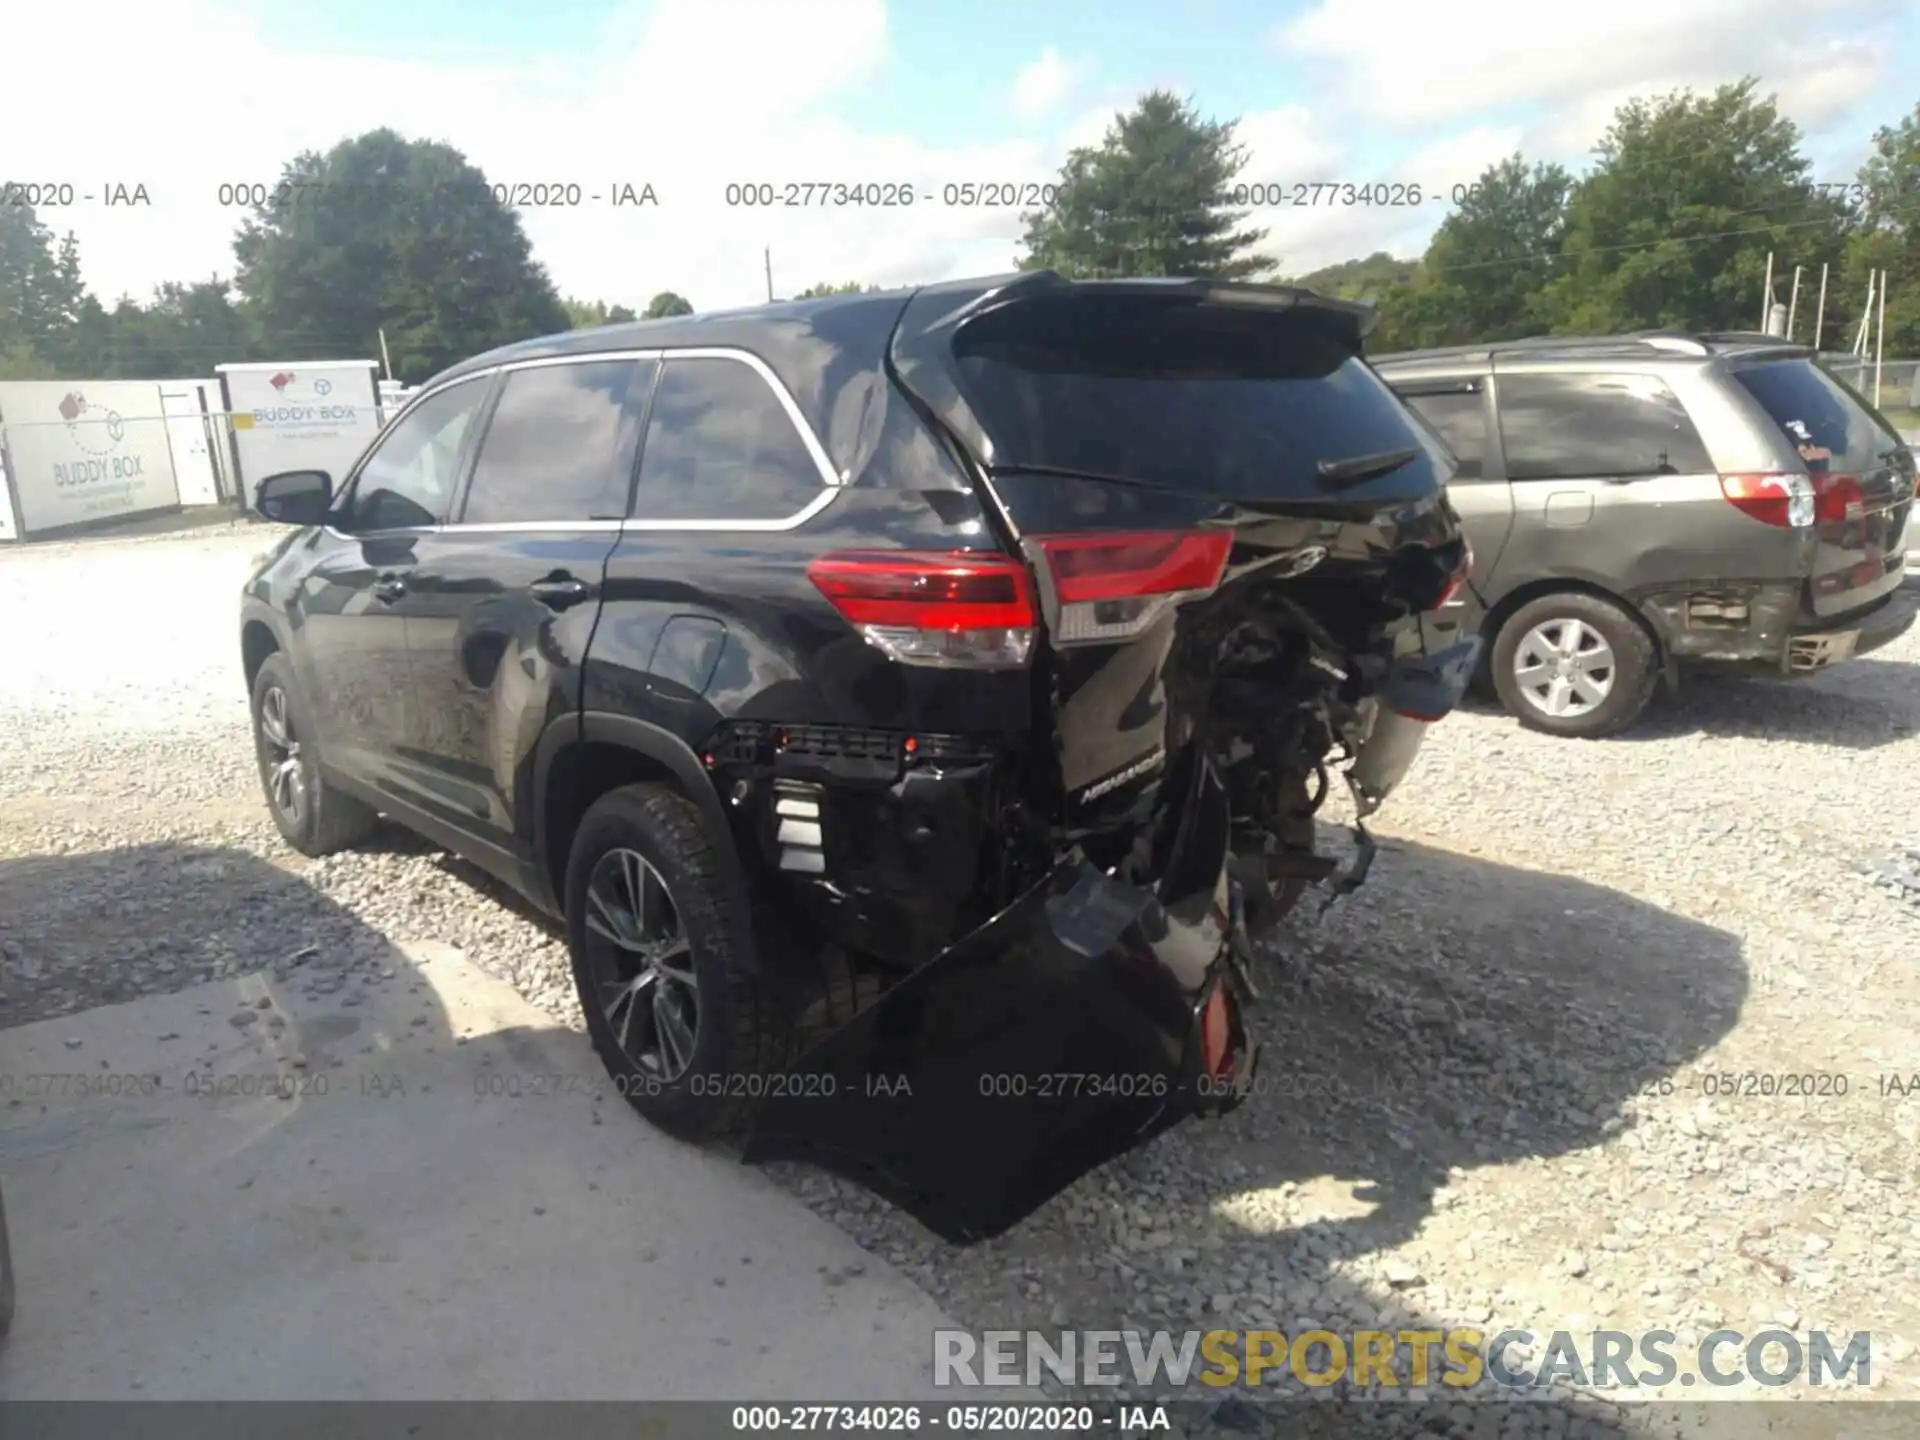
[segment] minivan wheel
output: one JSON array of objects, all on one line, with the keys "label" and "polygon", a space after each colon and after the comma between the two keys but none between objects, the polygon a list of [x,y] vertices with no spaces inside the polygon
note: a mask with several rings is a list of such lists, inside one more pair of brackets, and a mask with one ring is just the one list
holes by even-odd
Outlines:
[{"label": "minivan wheel", "polygon": [[1596,738],[1619,733],[1633,724],[1646,708],[1658,683],[1659,667],[1652,639],[1632,616],[1615,603],[1584,592],[1562,592],[1530,601],[1506,620],[1493,646],[1493,681],[1504,707],[1530,729],[1567,737]]},{"label": "minivan wheel", "polygon": [[613,790],[590,806],[574,837],[565,882],[566,922],[576,989],[592,1041],[618,1091],[650,1122],[677,1136],[696,1142],[736,1130],[765,1088],[755,1082],[779,1065],[777,1008],[750,972],[751,941],[744,898],[732,894],[707,827],[692,802],[664,786],[642,783]]},{"label": "minivan wheel", "polygon": [[251,697],[257,762],[268,808],[283,838],[297,851],[312,858],[323,856],[349,847],[366,838],[377,827],[378,815],[370,806],[326,783],[314,763],[307,721],[295,699],[289,669],[282,654],[269,655],[256,676]]}]

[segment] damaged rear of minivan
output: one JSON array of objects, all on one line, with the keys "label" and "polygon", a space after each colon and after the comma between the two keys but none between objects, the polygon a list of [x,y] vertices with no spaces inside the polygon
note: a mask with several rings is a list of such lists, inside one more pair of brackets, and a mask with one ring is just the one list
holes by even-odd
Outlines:
[{"label": "damaged rear of minivan", "polygon": [[[1318,882],[1337,895],[1362,881],[1372,850],[1362,822],[1348,870],[1315,850],[1315,816],[1339,771],[1363,823],[1409,768],[1426,725],[1453,709],[1478,658],[1475,639],[1429,654],[1422,625],[1462,581],[1471,559],[1445,495],[1449,455],[1359,357],[1368,310],[1287,288],[1181,280],[1070,282],[1046,272],[861,299],[865,330],[844,311],[811,312],[765,361],[817,425],[833,492],[793,522],[671,544],[644,523],[648,469],[643,457],[637,515],[610,558],[594,654],[648,645],[632,684],[702,720],[697,750],[728,830],[728,873],[739,905],[726,992],[689,1020],[727,1033],[672,1078],[636,1058],[595,1003],[597,971],[580,969],[594,1039],[643,1112],[688,1135],[744,1121],[746,1160],[802,1159],[856,1178],[956,1242],[1000,1233],[1086,1171],[1181,1120],[1239,1104],[1258,1061],[1243,1014],[1258,994],[1254,941]],[[826,340],[832,362],[800,375],[793,357]]]}]

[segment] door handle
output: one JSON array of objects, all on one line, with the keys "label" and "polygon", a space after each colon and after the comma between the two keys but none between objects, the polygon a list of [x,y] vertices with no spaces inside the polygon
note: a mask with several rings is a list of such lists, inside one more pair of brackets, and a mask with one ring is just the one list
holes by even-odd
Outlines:
[{"label": "door handle", "polygon": [[407,593],[404,579],[395,575],[383,575],[377,579],[372,588],[375,597],[383,602],[392,603],[399,601]]},{"label": "door handle", "polygon": [[562,572],[534,582],[528,586],[529,593],[546,606],[555,610],[564,610],[588,598],[592,589],[584,582]]}]

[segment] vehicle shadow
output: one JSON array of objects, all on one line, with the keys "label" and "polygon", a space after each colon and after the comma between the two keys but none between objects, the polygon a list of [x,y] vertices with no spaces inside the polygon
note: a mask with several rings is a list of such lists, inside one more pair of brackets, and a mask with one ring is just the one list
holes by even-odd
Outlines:
[{"label": "vehicle shadow", "polygon": [[[1820,744],[1867,751],[1920,735],[1920,664],[1869,656],[1847,662],[1822,676],[1794,681],[1734,676],[1699,676],[1683,681],[1678,695],[1658,690],[1640,720],[1626,732],[1609,739],[1633,742],[1668,740],[1694,734]],[[1471,694],[1459,707],[1464,712],[1517,724],[1498,701]]]},{"label": "vehicle shadow", "polygon": [[[429,937],[385,936],[291,871],[240,848],[161,842],[89,853],[0,859],[0,1167],[18,1282],[18,1314],[0,1354],[0,1401],[466,1400],[827,1399],[894,1386],[919,1394],[931,1308],[889,1271],[849,1286],[839,1267],[859,1253],[720,1155],[670,1139],[633,1115],[581,1036],[533,1015],[508,986]],[[357,1422],[317,1411],[278,1426],[283,1434],[338,1434]],[[742,1367],[712,1360],[736,1342],[753,1357]],[[636,1308],[637,1287],[671,1302]],[[236,1412],[221,1434],[259,1426]]]},{"label": "vehicle shadow", "polygon": [[291,977],[332,977],[389,963],[390,941],[292,871],[244,850],[225,846],[166,842],[87,853],[35,855],[0,860],[0,1028],[263,970]]},{"label": "vehicle shadow", "polygon": [[[1391,839],[1367,888],[1316,920],[1314,896],[1283,925],[1255,971],[1264,994],[1248,1018],[1262,1052],[1251,1098],[1223,1120],[1185,1124],[1074,1186],[993,1247],[984,1267],[1018,1272],[1022,1259],[1048,1257],[1047,1271],[1103,1277],[1063,1299],[1076,1327],[1164,1329],[1441,1328],[1487,1319],[1490,1300],[1513,1276],[1499,1236],[1481,1235],[1475,1258],[1447,1257],[1448,1291],[1412,1272],[1363,1286],[1353,1275],[1374,1254],[1420,1239],[1451,1251],[1460,1239],[1437,1217],[1448,1189],[1489,1168],[1573,1155],[1630,1126],[1633,1106],[1690,1107],[1698,1098],[1666,1083],[1734,1026],[1749,987],[1739,939],[1602,886]],[[1200,1253],[1213,1252],[1208,1274],[1233,1276],[1230,1294],[1208,1295],[1191,1278]],[[1283,1433],[1344,1434],[1336,1416],[1325,1430],[1303,1429],[1314,1406],[1285,1405]],[[1587,1180],[1588,1218],[1608,1219],[1605,1184]],[[1027,1301],[1023,1324],[1046,1329],[1046,1305]],[[1124,1314],[1111,1313],[1115,1273],[1131,1296]],[[1108,1184],[1124,1175],[1134,1202],[1123,1204]],[[1602,1416],[1588,1434],[1621,1434]],[[1141,1188],[1157,1202],[1142,1222]]]},{"label": "vehicle shadow", "polygon": [[1790,680],[1705,676],[1684,683],[1677,695],[1660,695],[1635,727],[1619,738],[1630,740],[1661,740],[1697,733],[1720,737],[1777,740],[1868,750],[1903,741],[1920,732],[1920,664],[1869,656],[1850,661],[1814,678]]}]

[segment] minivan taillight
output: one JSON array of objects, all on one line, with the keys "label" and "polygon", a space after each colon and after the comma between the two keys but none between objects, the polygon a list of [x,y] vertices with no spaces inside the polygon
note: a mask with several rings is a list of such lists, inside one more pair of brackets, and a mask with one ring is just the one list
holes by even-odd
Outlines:
[{"label": "minivan taillight", "polygon": [[1210,593],[1221,581],[1233,543],[1231,530],[1111,532],[1039,536],[1030,541],[1047,569],[1061,611],[1053,639],[1059,645],[1123,642],[1144,632],[1180,602]]},{"label": "minivan taillight", "polygon": [[1811,526],[1816,518],[1815,486],[1805,472],[1720,474],[1720,485],[1725,498],[1750,517],[1772,526],[1800,528]]},{"label": "minivan taillight", "polygon": [[1031,655],[1038,614],[1030,575],[1022,562],[1005,554],[970,551],[938,552],[886,550],[833,552],[816,559],[806,568],[810,580],[867,641],[902,663],[948,668],[1004,669],[1025,666]]},{"label": "minivan taillight", "polygon": [[1811,478],[1815,496],[1815,511],[1818,522],[1824,524],[1842,524],[1863,518],[1865,510],[1865,493],[1858,477],[1845,474],[1815,473]]}]

